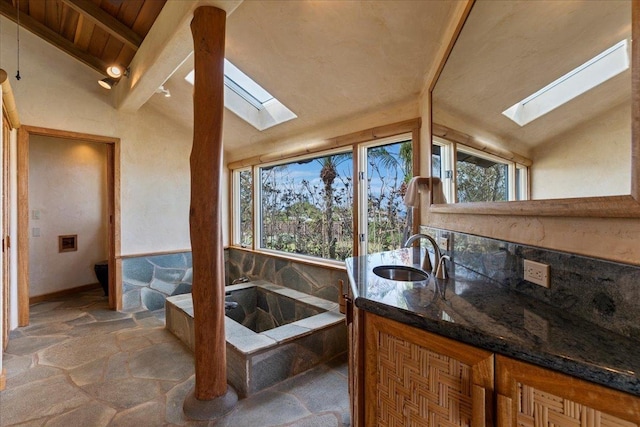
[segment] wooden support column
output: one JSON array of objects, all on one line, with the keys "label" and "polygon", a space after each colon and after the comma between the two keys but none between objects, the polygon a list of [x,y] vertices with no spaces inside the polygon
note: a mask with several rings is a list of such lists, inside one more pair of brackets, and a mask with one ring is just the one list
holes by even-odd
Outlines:
[{"label": "wooden support column", "polygon": [[218,8],[206,6],[196,8],[191,25],[194,44],[195,78],[194,85],[194,131],[193,146],[190,159],[191,180],[190,231],[193,261],[193,285],[192,292],[194,311],[195,343],[195,370],[196,380],[194,396],[198,400],[211,400],[224,395],[227,391],[225,326],[224,317],[224,264],[221,215],[222,199],[222,158],[223,154],[222,139],[224,99],[223,100],[225,30],[226,12]]}]

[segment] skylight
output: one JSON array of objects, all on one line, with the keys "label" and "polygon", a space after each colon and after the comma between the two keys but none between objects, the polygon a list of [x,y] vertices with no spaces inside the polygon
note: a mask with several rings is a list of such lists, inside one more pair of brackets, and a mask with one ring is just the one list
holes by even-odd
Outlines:
[{"label": "skylight", "polygon": [[521,127],[566,103],[593,88],[623,72],[629,68],[628,41],[625,39],[608,49],[519,102],[510,107],[502,113]]},{"label": "skylight", "polygon": [[[261,131],[295,118],[296,115],[256,82],[225,58],[224,63],[224,101],[225,107],[256,128]],[[189,83],[194,84],[194,71],[192,70],[185,78]]]}]

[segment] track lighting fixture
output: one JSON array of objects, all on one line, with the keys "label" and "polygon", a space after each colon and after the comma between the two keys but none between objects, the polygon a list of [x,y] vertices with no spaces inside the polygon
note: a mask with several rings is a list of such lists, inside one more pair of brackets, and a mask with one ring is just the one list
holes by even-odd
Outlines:
[{"label": "track lighting fixture", "polygon": [[123,76],[125,76],[125,77],[129,75],[129,68],[124,68],[118,65],[112,65],[108,67],[107,67],[106,71],[107,73],[111,78],[118,79]]},{"label": "track lighting fixture", "polygon": [[114,79],[110,78],[102,78],[104,79],[98,81],[98,84],[102,87],[109,90],[113,88],[112,87],[118,82]]},{"label": "track lighting fixture", "polygon": [[106,89],[110,89],[115,86],[121,77],[125,76],[125,77],[129,76],[130,68],[124,68],[118,65],[112,65],[106,68],[106,72],[109,77],[103,79],[98,81],[99,85]]},{"label": "track lighting fixture", "polygon": [[171,94],[169,90],[163,87],[165,86],[162,85],[156,89],[155,93],[161,93],[165,95],[163,96],[168,98],[171,97]]}]

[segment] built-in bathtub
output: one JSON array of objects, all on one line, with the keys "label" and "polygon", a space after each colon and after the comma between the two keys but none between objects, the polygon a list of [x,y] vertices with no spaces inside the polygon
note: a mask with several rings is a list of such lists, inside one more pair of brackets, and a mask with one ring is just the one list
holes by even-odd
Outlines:
[{"label": "built-in bathtub", "polygon": [[[245,397],[338,356],[347,351],[347,336],[344,318],[336,303],[264,281],[255,281],[226,287],[227,299],[238,303],[238,307],[228,311],[225,320],[228,382],[233,386],[241,397]],[[167,298],[166,311],[166,327],[193,351],[194,345],[193,305],[190,293]]]}]

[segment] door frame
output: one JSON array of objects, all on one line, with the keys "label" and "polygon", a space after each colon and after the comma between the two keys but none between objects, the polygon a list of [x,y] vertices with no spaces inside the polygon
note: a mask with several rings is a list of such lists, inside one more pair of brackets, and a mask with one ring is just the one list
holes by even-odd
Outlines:
[{"label": "door frame", "polygon": [[[2,193],[2,230],[0,230],[2,234],[2,270],[0,273],[2,276],[2,288],[0,291],[0,297],[3,299],[2,304],[2,310],[0,323],[3,330],[1,335],[0,350],[4,351],[8,345],[10,318],[10,308],[9,293],[11,280],[10,277],[10,237],[11,215],[10,217],[11,203],[10,168],[11,122],[3,110],[2,119],[2,175],[2,187],[0,190]],[[1,383],[0,385],[0,390],[4,389]]]},{"label": "door frame", "polygon": [[108,248],[109,292],[109,307],[114,310],[121,309],[122,290],[120,286],[116,286],[116,259],[120,254],[121,240],[120,229],[120,139],[111,137],[23,125],[18,130],[17,156],[18,222],[17,226],[18,244],[17,250],[18,282],[18,326],[25,326],[29,324],[29,188],[28,184],[29,170],[29,142],[32,135],[75,140],[106,144],[107,148]]}]

